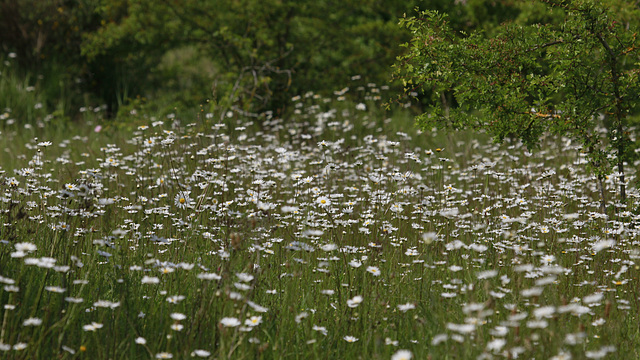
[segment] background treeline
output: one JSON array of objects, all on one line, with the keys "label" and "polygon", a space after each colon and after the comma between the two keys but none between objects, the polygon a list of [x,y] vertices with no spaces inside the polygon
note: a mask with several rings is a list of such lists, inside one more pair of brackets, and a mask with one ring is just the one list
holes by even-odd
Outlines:
[{"label": "background treeline", "polygon": [[[0,0],[0,57],[4,62],[0,84],[0,107],[22,122],[53,113],[62,118],[75,118],[82,107],[102,105],[108,118],[129,111],[131,106],[144,103],[148,109],[161,112],[204,106],[226,109],[234,108],[250,113],[272,111],[279,116],[286,116],[290,110],[289,103],[292,96],[309,92],[328,94],[345,87],[352,76],[359,75],[362,83],[399,86],[390,82],[393,62],[404,51],[400,45],[411,38],[411,31],[397,25],[403,14],[414,15],[417,8],[436,10],[449,14],[452,28],[463,31],[484,29],[488,37],[499,24],[508,21],[525,22],[550,22],[555,20],[542,4],[528,1],[462,0],[339,0],[216,0]],[[24,99],[32,99],[39,104],[39,111]]]}]

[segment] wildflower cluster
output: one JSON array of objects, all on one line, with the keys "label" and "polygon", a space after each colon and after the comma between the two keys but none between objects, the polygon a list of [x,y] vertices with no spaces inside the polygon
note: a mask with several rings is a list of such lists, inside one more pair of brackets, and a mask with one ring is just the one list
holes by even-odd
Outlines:
[{"label": "wildflower cluster", "polygon": [[[597,358],[628,355],[633,349],[619,343],[635,325],[637,299],[638,219],[631,204],[611,204],[608,216],[600,213],[596,180],[582,168],[583,154],[566,139],[552,139],[544,150],[531,155],[519,142],[505,148],[471,139],[448,143],[436,134],[384,133],[362,105],[335,110],[312,94],[298,99],[297,120],[285,127],[279,119],[269,118],[266,129],[255,130],[248,119],[232,114],[224,124],[183,124],[174,116],[167,120],[149,119],[122,142],[92,142],[83,136],[54,140],[41,147],[35,139],[18,149],[23,165],[2,169],[0,204],[3,217],[0,246],[0,300],[4,313],[0,337],[0,351],[11,358],[56,357],[88,351],[100,358],[127,358],[136,354],[157,358],[213,357],[218,358],[252,357],[283,358],[293,353],[322,358],[382,357],[395,359],[438,358],[457,353],[460,358]],[[618,178],[610,176],[605,185],[615,192]],[[629,199],[638,199],[638,192],[629,188]],[[358,121],[364,126],[357,133],[353,124]],[[362,88],[375,94],[373,85]]]}]

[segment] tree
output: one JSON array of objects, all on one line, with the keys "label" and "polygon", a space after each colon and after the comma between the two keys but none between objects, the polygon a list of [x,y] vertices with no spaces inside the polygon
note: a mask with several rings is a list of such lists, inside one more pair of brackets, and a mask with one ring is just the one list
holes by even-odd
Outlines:
[{"label": "tree", "polygon": [[[46,100],[44,108],[55,108],[59,114],[75,111],[86,104],[83,96],[90,91],[91,82],[96,77],[90,78],[86,74],[95,73],[98,69],[92,68],[80,54],[80,48],[83,33],[94,31],[100,26],[100,19],[94,14],[94,0],[51,0],[47,1],[31,0],[0,0],[0,58],[9,53],[17,54],[14,62],[18,65],[14,71],[43,92]],[[22,122],[33,120],[30,112],[18,110],[21,105],[15,104],[14,113]],[[11,105],[6,96],[0,96],[0,107]],[[110,72],[104,77],[112,77]]]},{"label": "tree", "polygon": [[[194,0],[103,0],[98,14],[106,20],[99,30],[84,35],[83,53],[91,63],[110,57],[126,58],[134,55],[148,59],[148,73],[152,73],[162,58],[161,53],[185,47],[195,48],[200,56],[211,60],[216,71],[209,83],[214,85],[218,100],[228,106],[232,104],[247,112],[257,113],[268,110],[282,111],[291,97],[309,91],[330,92],[342,88],[351,75],[361,75],[369,81],[379,83],[388,80],[389,68],[397,54],[396,44],[408,40],[408,32],[395,26],[398,16],[412,8],[417,1],[411,2],[392,0],[349,0],[338,2],[331,0],[297,1],[285,0],[224,0],[216,1]],[[198,90],[204,99],[212,95],[210,84],[208,91]]]},{"label": "tree", "polygon": [[567,0],[563,1],[540,1],[559,21],[526,25],[507,23],[496,29],[494,37],[487,37],[480,30],[469,34],[452,30],[447,16],[433,11],[425,11],[414,17],[404,17],[400,23],[412,32],[412,40],[406,45],[409,51],[398,59],[395,73],[403,82],[406,94],[421,91],[429,97],[433,106],[430,112],[420,115],[417,120],[422,127],[446,129],[484,129],[499,142],[508,137],[516,137],[530,148],[539,147],[541,134],[548,133],[566,136],[580,143],[587,154],[589,168],[599,181],[603,213],[605,204],[603,181],[614,165],[620,178],[620,197],[623,202],[626,198],[624,165],[634,154],[629,132],[629,118],[636,110],[640,87],[638,58],[640,46],[637,37],[637,7],[624,1]]},{"label": "tree", "polygon": [[[38,75],[38,88],[47,88],[47,98],[72,118],[82,106],[106,104],[110,115],[117,115],[119,105],[139,96],[130,107],[146,101],[147,110],[161,112],[198,108],[207,99],[217,99],[219,113],[230,105],[254,114],[270,110],[285,116],[292,96],[312,92],[326,95],[343,88],[351,75],[361,75],[360,83],[387,84],[391,67],[401,49],[396,45],[410,39],[409,32],[397,26],[397,19],[419,4],[451,15],[453,28],[459,30],[483,29],[489,34],[502,22],[521,17],[542,18],[546,16],[514,5],[514,1],[476,0],[455,1],[447,0],[226,0],[0,0],[0,48],[5,53],[17,53],[15,62],[27,78],[34,73]],[[63,107],[58,106],[61,91],[68,100]],[[355,91],[346,93],[360,96]]]}]

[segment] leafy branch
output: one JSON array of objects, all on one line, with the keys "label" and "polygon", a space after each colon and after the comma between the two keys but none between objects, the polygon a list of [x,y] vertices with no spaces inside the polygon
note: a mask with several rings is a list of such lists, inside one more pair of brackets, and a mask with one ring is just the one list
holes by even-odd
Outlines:
[{"label": "leafy branch", "polygon": [[[639,47],[634,26],[629,22],[623,27],[616,14],[598,2],[586,0],[540,1],[550,9],[560,9],[564,20],[558,24],[504,24],[492,38],[480,32],[468,34],[454,32],[448,25],[447,16],[434,11],[423,11],[417,17],[403,18],[400,23],[412,31],[414,37],[407,45],[408,53],[398,59],[395,75],[405,83],[405,92],[420,90],[430,101],[430,111],[418,117],[419,124],[427,128],[460,129],[465,128],[484,129],[498,141],[508,138],[519,138],[530,148],[539,147],[541,136],[545,133],[567,136],[579,142],[587,153],[588,166],[601,185],[604,177],[615,167],[620,177],[620,200],[626,201],[625,162],[631,161],[633,144],[629,135],[629,116],[636,105],[639,93],[637,60]],[[448,101],[443,101],[443,94],[449,94]]]}]

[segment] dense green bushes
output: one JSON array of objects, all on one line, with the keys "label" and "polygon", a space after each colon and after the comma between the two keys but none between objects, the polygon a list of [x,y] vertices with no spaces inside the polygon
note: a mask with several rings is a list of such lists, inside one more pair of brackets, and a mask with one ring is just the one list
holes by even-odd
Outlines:
[{"label": "dense green bushes", "polygon": [[[122,105],[132,99],[149,102],[148,106],[160,112],[168,112],[178,108],[196,108],[203,103],[222,112],[233,107],[253,114],[270,110],[281,116],[290,112],[290,97],[312,91],[326,95],[345,86],[351,76],[360,75],[364,81],[383,85],[389,82],[390,66],[402,50],[398,45],[410,39],[410,33],[396,24],[405,13],[412,14],[415,8],[433,9],[451,14],[452,26],[459,30],[483,29],[489,32],[502,22],[529,16],[547,16],[530,11],[531,6],[515,2],[433,0],[429,1],[367,0],[322,1],[248,0],[231,1],[177,0],[81,0],[69,1],[1,0],[0,6],[0,48],[4,54],[15,53],[18,77],[36,79],[45,99],[45,109],[55,110],[72,117],[81,106],[107,104],[107,115],[114,116]],[[11,105],[0,103],[3,109]]]}]

